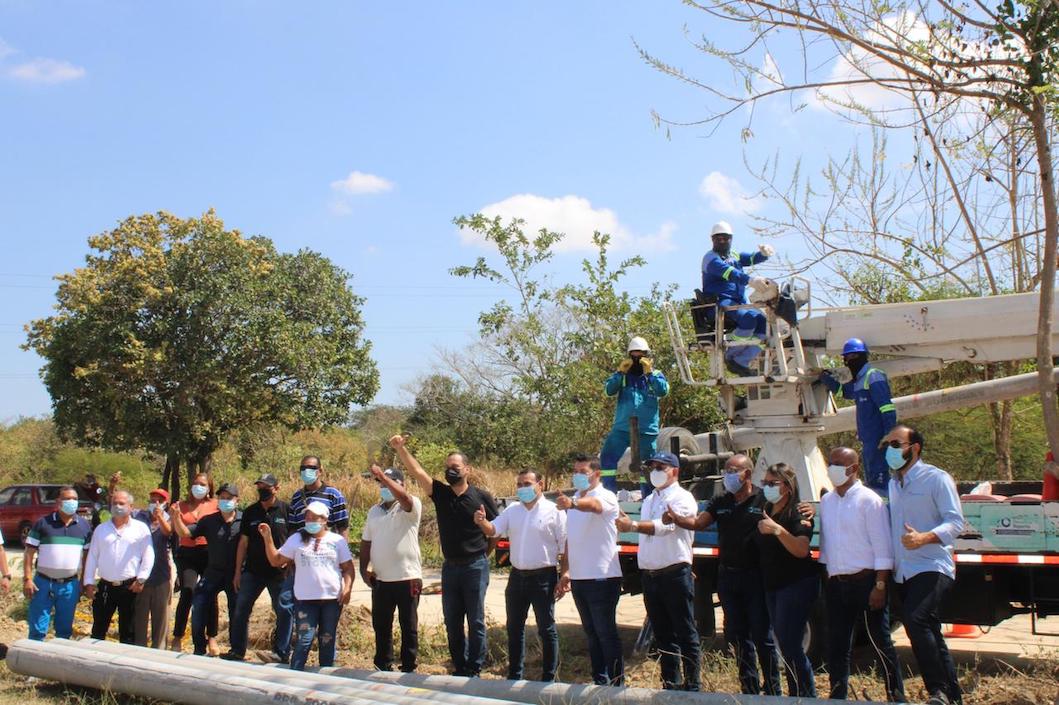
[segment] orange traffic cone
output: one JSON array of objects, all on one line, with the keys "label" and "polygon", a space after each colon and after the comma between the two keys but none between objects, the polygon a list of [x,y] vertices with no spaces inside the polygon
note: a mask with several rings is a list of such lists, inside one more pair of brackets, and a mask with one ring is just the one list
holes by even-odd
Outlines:
[{"label": "orange traffic cone", "polygon": [[943,635],[947,638],[977,638],[982,635],[982,631],[978,626],[969,624],[963,624],[953,623]]}]

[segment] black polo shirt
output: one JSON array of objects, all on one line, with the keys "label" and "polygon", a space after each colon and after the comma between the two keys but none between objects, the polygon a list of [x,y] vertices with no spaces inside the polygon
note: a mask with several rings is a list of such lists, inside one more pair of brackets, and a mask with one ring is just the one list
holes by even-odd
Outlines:
[{"label": "black polo shirt", "polygon": [[288,525],[287,521],[289,508],[286,502],[276,499],[271,508],[265,509],[260,501],[253,504],[243,512],[240,533],[248,539],[246,555],[245,569],[250,572],[265,579],[273,579],[283,574],[285,570],[276,568],[268,561],[264,546],[264,542],[257,528],[263,521],[270,526],[273,540],[277,547],[282,546],[288,537]]},{"label": "black polo shirt", "polygon": [[240,535],[242,513],[237,511],[231,522],[226,522],[221,512],[218,511],[201,518],[197,523],[188,527],[193,538],[206,537],[208,556],[206,574],[214,578],[226,578],[230,580],[234,575],[237,549]]},{"label": "black polo shirt", "polygon": [[[757,546],[764,583],[767,590],[775,590],[792,584],[811,575],[819,576],[819,566],[810,554],[800,558],[791,554],[776,536],[771,534],[762,534],[757,530],[754,540]],[[778,516],[772,516],[773,520],[794,536],[805,536],[811,540],[814,530],[813,520],[801,518],[793,502],[789,502]]]},{"label": "black polo shirt", "polygon": [[474,514],[480,506],[484,506],[487,519],[493,520],[499,513],[494,499],[491,494],[473,485],[469,485],[465,493],[458,496],[448,484],[435,479],[432,485],[431,497],[436,511],[442,552],[446,560],[462,561],[484,554],[488,547],[488,541],[480,529],[473,521]]},{"label": "black polo shirt", "polygon": [[720,564],[724,567],[732,569],[758,568],[758,553],[754,536],[759,533],[756,525],[763,517],[763,508],[766,502],[760,489],[755,487],[752,493],[742,503],[737,503],[734,495],[728,492],[711,500],[705,511],[713,516],[717,526]]}]

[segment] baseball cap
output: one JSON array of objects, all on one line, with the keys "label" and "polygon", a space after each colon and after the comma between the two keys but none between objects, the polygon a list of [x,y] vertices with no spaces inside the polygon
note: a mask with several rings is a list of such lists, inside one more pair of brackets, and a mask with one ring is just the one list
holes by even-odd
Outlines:
[{"label": "baseball cap", "polygon": [[647,460],[648,463],[661,463],[670,467],[679,467],[680,465],[679,459],[672,452],[657,452]]},{"label": "baseball cap", "polygon": [[150,489],[149,496],[153,495],[157,495],[162,497],[165,502],[169,502],[170,498],[169,493],[165,489],[159,488]]},{"label": "baseball cap", "polygon": [[404,483],[404,474],[400,469],[391,467],[386,469],[383,474],[398,482]]},{"label": "baseball cap", "polygon": [[218,488],[217,493],[218,494],[225,492],[233,496],[238,496],[239,494],[238,488],[234,484],[226,482],[224,483]]},{"label": "baseball cap", "polygon": [[271,487],[275,487],[278,485],[278,481],[274,475],[270,473],[260,475],[254,484],[265,484]]},{"label": "baseball cap", "polygon": [[329,517],[330,510],[327,504],[319,501],[313,501],[308,504],[306,511],[325,518]]}]

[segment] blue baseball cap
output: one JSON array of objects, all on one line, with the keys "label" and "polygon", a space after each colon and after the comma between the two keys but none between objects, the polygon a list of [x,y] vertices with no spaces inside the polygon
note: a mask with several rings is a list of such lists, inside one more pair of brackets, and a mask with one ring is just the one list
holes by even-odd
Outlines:
[{"label": "blue baseball cap", "polygon": [[657,452],[647,460],[648,463],[652,463],[656,462],[661,463],[669,467],[680,467],[680,462],[676,455],[670,452]]}]

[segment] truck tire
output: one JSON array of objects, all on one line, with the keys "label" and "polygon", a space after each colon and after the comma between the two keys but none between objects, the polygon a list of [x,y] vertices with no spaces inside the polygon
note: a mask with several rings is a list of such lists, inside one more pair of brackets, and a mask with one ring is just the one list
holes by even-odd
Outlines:
[{"label": "truck tire", "polygon": [[657,444],[657,448],[659,452],[670,452],[672,439],[677,437],[679,445],[679,451],[678,455],[695,455],[700,452],[697,440],[692,432],[682,427],[663,427],[658,435]]}]

